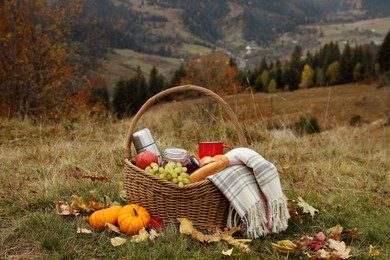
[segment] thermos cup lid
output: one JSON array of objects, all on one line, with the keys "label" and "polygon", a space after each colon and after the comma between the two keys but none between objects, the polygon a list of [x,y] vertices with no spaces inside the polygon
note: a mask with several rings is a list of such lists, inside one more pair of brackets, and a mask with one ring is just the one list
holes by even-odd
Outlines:
[{"label": "thermos cup lid", "polygon": [[145,148],[150,145],[155,144],[155,141],[149,129],[147,128],[145,128],[136,132],[132,135],[132,139],[134,146],[137,151],[141,149]]}]

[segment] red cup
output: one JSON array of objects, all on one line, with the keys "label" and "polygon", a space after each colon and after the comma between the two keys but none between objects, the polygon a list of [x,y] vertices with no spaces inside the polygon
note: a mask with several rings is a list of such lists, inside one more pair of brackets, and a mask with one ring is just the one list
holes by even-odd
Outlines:
[{"label": "red cup", "polygon": [[208,156],[212,157],[216,155],[224,154],[224,150],[225,148],[231,150],[233,149],[230,146],[226,145],[222,142],[217,142],[219,141],[215,142],[199,142],[198,145],[198,149],[199,157],[202,158],[206,156]]}]

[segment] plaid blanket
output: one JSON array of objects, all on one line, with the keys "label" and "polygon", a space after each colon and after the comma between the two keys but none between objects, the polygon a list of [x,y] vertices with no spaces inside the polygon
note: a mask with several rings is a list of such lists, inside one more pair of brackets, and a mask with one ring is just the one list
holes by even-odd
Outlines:
[{"label": "plaid blanket", "polygon": [[272,233],[277,233],[286,229],[288,225],[289,214],[285,197],[282,190],[279,177],[278,172],[275,166],[253,150],[246,148],[236,148],[225,154],[230,160],[230,166],[208,178],[226,197],[230,202],[230,210],[226,227],[231,228],[240,225],[245,235],[250,238],[255,238]]}]

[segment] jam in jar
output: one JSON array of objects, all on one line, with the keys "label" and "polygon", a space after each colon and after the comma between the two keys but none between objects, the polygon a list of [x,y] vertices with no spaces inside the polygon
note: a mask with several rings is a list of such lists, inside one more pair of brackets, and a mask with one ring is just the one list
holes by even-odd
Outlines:
[{"label": "jam in jar", "polygon": [[162,158],[162,167],[166,167],[164,166],[169,162],[173,162],[175,163],[180,162],[182,166],[187,168],[187,173],[190,174],[198,168],[200,167],[200,163],[197,159],[197,158],[189,154],[187,150],[179,148],[167,148],[166,150],[165,148]]}]

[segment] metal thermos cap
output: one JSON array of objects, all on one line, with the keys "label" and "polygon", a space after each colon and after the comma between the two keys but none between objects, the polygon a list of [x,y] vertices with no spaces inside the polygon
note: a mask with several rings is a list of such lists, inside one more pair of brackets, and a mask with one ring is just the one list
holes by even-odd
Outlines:
[{"label": "metal thermos cap", "polygon": [[148,128],[144,128],[144,129],[138,131],[133,134],[133,143],[135,148],[137,152],[142,149],[144,149],[148,146],[155,144],[155,141],[149,129]]}]

